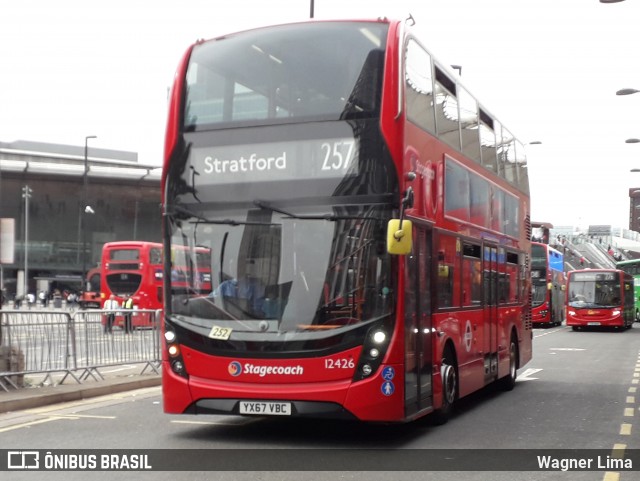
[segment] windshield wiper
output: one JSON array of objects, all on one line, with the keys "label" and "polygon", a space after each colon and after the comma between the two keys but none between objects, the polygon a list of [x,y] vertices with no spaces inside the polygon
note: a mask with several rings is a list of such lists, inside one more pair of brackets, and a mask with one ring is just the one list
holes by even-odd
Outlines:
[{"label": "windshield wiper", "polygon": [[210,219],[200,215],[182,206],[173,204],[166,206],[167,215],[177,219],[184,220],[190,219],[192,218],[197,220],[189,222],[200,224],[206,224],[229,225],[235,226],[242,225],[263,225],[270,226],[275,224],[267,222],[245,221],[239,221],[232,219]]},{"label": "windshield wiper", "polygon": [[320,220],[333,221],[354,219],[358,220],[369,219],[376,219],[376,218],[359,215],[352,216],[344,215],[337,215],[332,213],[320,214],[298,215],[275,206],[267,202],[259,200],[254,200],[252,204],[262,209],[268,210],[282,214],[288,218],[304,220]]}]

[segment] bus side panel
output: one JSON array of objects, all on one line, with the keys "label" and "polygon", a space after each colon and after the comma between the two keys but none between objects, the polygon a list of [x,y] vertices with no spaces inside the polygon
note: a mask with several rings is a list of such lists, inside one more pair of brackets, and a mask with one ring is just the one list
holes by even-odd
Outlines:
[{"label": "bus side panel", "polygon": [[[458,369],[459,389],[459,396],[463,397],[485,386],[484,361],[482,353],[484,326],[484,313],[480,311],[460,311],[433,315],[437,331],[445,333],[442,339],[449,339],[453,342]],[[440,344],[438,352],[443,353],[444,344]],[[440,353],[436,359],[443,358]]]}]

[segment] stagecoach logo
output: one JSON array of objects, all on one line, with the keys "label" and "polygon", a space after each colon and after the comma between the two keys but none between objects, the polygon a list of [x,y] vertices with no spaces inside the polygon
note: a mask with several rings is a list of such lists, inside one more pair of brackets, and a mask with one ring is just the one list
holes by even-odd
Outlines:
[{"label": "stagecoach logo", "polygon": [[228,367],[228,371],[230,375],[235,377],[239,376],[242,372],[242,366],[240,362],[236,361],[232,361],[229,365]]},{"label": "stagecoach logo", "polygon": [[260,377],[275,375],[303,375],[304,371],[303,367],[299,365],[293,366],[282,366],[260,365],[256,365],[248,363],[242,364],[238,361],[231,361],[228,367],[228,371],[231,376],[237,377],[244,373],[247,375],[257,375]]}]

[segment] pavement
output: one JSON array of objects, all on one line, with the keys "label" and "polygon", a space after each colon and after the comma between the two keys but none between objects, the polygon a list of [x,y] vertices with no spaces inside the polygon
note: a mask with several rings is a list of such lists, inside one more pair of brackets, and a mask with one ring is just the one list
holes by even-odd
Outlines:
[{"label": "pavement", "polygon": [[112,372],[101,372],[103,379],[89,378],[78,384],[73,378],[67,378],[63,384],[56,384],[37,387],[25,387],[17,389],[9,388],[8,393],[0,388],[0,413],[16,411],[35,408],[58,403],[74,401],[126,391],[157,386],[161,386],[161,375],[154,372],[142,374],[123,371],[114,371]]}]

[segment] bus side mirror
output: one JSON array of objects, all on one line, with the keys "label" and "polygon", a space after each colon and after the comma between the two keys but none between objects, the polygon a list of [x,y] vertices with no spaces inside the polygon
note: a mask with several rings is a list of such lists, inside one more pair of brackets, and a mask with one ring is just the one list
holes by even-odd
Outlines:
[{"label": "bus side mirror", "polygon": [[387,235],[387,250],[389,254],[400,255],[406,255],[411,252],[412,244],[412,221],[396,219],[391,219],[388,224]]}]

